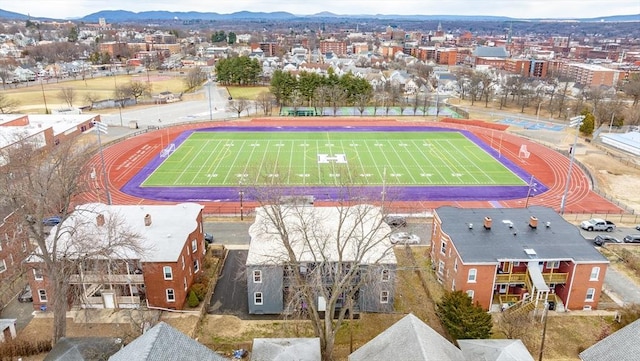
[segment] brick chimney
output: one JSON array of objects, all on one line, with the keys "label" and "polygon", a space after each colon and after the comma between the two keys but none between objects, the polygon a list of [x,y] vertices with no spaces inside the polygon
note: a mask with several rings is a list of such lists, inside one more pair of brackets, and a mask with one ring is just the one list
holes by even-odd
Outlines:
[{"label": "brick chimney", "polygon": [[492,225],[492,221],[491,217],[486,216],[485,218],[484,216],[484,220],[483,224],[484,228],[488,230],[491,229]]},{"label": "brick chimney", "polygon": [[98,227],[104,226],[105,222],[105,218],[103,214],[98,214],[96,217],[96,223]]},{"label": "brick chimney", "polygon": [[538,218],[534,216],[531,216],[529,222],[529,226],[534,229],[537,228],[538,222]]},{"label": "brick chimney", "polygon": [[150,214],[146,214],[144,218],[144,222],[145,226],[149,226],[153,223],[152,222]]}]

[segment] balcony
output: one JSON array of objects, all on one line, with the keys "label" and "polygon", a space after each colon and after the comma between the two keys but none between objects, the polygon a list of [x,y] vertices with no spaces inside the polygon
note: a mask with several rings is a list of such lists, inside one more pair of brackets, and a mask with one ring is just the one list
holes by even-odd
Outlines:
[{"label": "balcony", "polygon": [[70,284],[93,284],[97,283],[120,284],[144,284],[144,278],[142,274],[111,274],[113,275],[98,273],[84,273],[82,276],[78,274],[72,275],[70,277]]},{"label": "balcony", "polygon": [[[139,308],[141,300],[139,296],[115,296],[115,304],[117,308]],[[84,301],[79,303],[80,308],[95,309],[101,309],[105,308],[103,298],[99,296],[95,296],[93,297],[86,297]]]},{"label": "balcony", "polygon": [[543,277],[546,283],[548,284],[552,283],[559,284],[563,284],[567,282],[568,277],[568,273],[543,273]]},{"label": "balcony", "polygon": [[495,279],[495,283],[502,284],[520,283],[519,284],[525,283],[527,276],[525,273],[508,273],[506,274],[497,274]]}]

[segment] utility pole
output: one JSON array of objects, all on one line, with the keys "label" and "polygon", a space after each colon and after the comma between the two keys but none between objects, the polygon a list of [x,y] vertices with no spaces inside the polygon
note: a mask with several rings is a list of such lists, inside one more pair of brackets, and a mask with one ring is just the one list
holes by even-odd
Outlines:
[{"label": "utility pole", "polygon": [[561,215],[565,215],[564,214],[566,203],[566,199],[568,194],[571,177],[573,164],[575,159],[575,154],[577,143],[579,129],[585,117],[583,116],[578,116],[570,119],[570,126],[575,126],[576,128],[575,136],[573,145],[570,150],[570,160],[565,188],[561,201],[560,212]]}]

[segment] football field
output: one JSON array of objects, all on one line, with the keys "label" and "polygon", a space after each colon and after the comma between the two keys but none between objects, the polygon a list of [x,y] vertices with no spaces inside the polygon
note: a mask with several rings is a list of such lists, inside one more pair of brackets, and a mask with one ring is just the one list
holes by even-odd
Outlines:
[{"label": "football field", "polygon": [[343,184],[370,186],[388,185],[393,186],[519,186],[528,184],[493,156],[459,132],[451,131],[395,131],[391,132],[371,131],[196,131],[191,134],[162,160],[161,164],[150,173],[142,183],[140,187],[233,187],[242,185],[315,186],[335,186]]}]

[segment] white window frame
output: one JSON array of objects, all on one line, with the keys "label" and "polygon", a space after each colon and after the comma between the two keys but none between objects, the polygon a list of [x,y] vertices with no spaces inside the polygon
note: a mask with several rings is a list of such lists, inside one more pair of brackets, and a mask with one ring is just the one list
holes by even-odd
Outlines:
[{"label": "white window frame", "polygon": [[175,295],[175,291],[173,288],[169,288],[165,290],[166,294],[166,301],[169,302],[175,302],[176,297]]},{"label": "white window frame", "polygon": [[7,269],[6,263],[4,259],[0,260],[0,273],[2,273],[6,271]]},{"label": "white window frame", "polygon": [[263,293],[261,292],[254,292],[254,305],[263,305],[264,300],[263,297]]},{"label": "white window frame", "polygon": [[42,281],[44,279],[44,275],[41,271],[40,269],[33,269],[34,279],[34,280],[38,281]]},{"label": "white window frame", "polygon": [[[163,274],[164,280],[173,280],[173,276],[172,267],[170,266],[164,266],[163,269]],[[168,273],[167,271],[168,269]]]},{"label": "white window frame", "polygon": [[194,273],[198,273],[200,268],[199,265],[199,261],[197,258],[195,261],[194,259],[194,263],[193,265],[194,269]]},{"label": "white window frame", "polygon": [[585,298],[585,302],[593,302],[595,298],[595,294],[596,290],[595,288],[588,288],[586,292]]},{"label": "white window frame", "polygon": [[187,291],[187,280],[185,276],[183,279],[183,286],[185,291]]},{"label": "white window frame", "polygon": [[597,281],[599,280],[600,268],[599,266],[594,266],[591,271],[589,280],[592,281]]},{"label": "white window frame", "polygon": [[385,282],[390,280],[390,270],[385,268],[386,269],[382,269],[381,276],[381,280]]},{"label": "white window frame", "polygon": [[197,239],[193,239],[192,242],[192,253],[198,252],[197,251]]},{"label": "white window frame", "polygon": [[473,291],[475,290],[467,290],[466,293],[469,298],[473,301],[475,292]]},{"label": "white window frame", "polygon": [[558,269],[560,266],[560,261],[548,261],[547,264],[547,269]]},{"label": "white window frame", "polygon": [[380,303],[387,304],[385,303],[389,303],[389,291],[383,290],[380,294]]},{"label": "white window frame", "polygon": [[262,283],[262,271],[260,270],[254,270],[253,273],[253,283]]},{"label": "white window frame", "polygon": [[457,272],[458,270],[458,259],[456,258],[454,262],[454,271]]},{"label": "white window frame", "polygon": [[446,255],[446,249],[447,243],[445,241],[441,241],[441,245],[440,252],[442,255]]},{"label": "white window frame", "polygon": [[186,265],[185,263],[185,259],[183,254],[182,257],[182,269],[184,270]]},{"label": "white window frame", "polygon": [[456,289],[455,290],[456,284],[455,279],[453,279],[451,289],[451,291],[455,291]]},{"label": "white window frame", "polygon": [[513,267],[517,267],[520,266],[520,262],[518,261],[514,261],[513,263]]},{"label": "white window frame", "polygon": [[470,283],[476,283],[477,281],[477,269],[475,268],[470,268],[468,272],[467,282]]},{"label": "white window frame", "polygon": [[438,273],[442,275],[444,274],[445,264],[445,262],[441,260],[438,263]]},{"label": "white window frame", "polygon": [[48,298],[47,293],[45,289],[38,289],[38,293],[39,301],[42,302],[48,302]]}]

